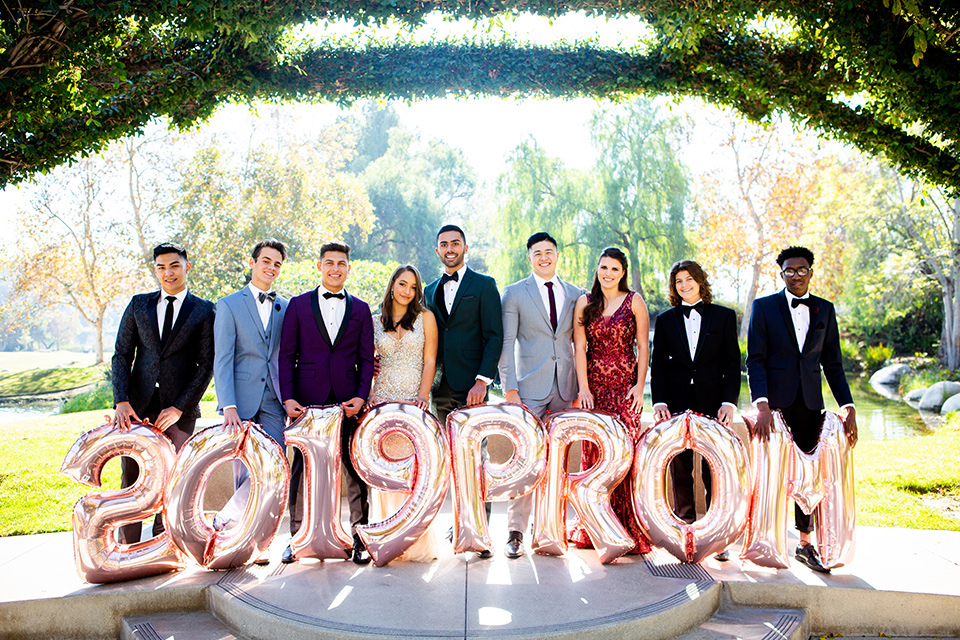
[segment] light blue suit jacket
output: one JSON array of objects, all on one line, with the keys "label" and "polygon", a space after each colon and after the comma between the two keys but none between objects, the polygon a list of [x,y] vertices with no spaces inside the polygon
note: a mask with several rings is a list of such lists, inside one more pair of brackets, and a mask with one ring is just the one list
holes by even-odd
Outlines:
[{"label": "light blue suit jacket", "polygon": [[263,328],[255,298],[246,285],[242,290],[226,296],[217,302],[214,329],[215,357],[214,374],[219,410],[232,405],[236,406],[241,419],[252,419],[259,411],[267,385],[272,385],[277,398],[281,399],[279,382],[278,359],[281,330],[288,300],[278,296],[271,310],[269,341]]},{"label": "light blue suit jacket", "polygon": [[560,397],[569,402],[575,399],[577,391],[573,344],[574,307],[583,290],[561,280],[565,298],[562,307],[557,309],[558,327],[555,333],[550,323],[550,315],[539,292],[535,279],[532,275],[505,288],[501,301],[503,318],[504,339],[499,365],[500,378],[504,390],[517,389],[522,400],[542,400],[550,394],[555,374],[558,381]]}]

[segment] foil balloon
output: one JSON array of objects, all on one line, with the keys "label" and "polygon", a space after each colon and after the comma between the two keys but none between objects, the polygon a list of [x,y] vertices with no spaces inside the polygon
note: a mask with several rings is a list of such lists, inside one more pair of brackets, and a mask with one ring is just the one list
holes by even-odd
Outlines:
[{"label": "foil balloon", "polygon": [[[729,428],[714,419],[688,411],[657,424],[643,435],[637,444],[633,467],[635,491],[632,500],[641,525],[655,545],[662,547],[681,561],[695,563],[712,554],[723,550],[741,536],[746,525],[749,506],[750,471],[746,449],[739,437]],[[673,513],[666,496],[666,472],[671,459],[685,449],[691,449],[701,454],[708,464],[712,477],[711,502],[706,514],[691,524],[684,523]]]},{"label": "foil balloon", "polygon": [[[376,566],[383,566],[399,556],[425,533],[441,509],[449,484],[449,450],[441,425],[435,417],[412,404],[393,402],[375,405],[369,410],[353,436],[351,454],[355,469],[361,478],[373,489],[406,494],[406,500],[398,510],[381,521],[358,526],[357,530]],[[385,452],[385,443],[401,436],[413,446]]]},{"label": "foil balloon", "polygon": [[116,529],[121,525],[137,522],[161,510],[166,479],[176,460],[176,453],[169,439],[152,426],[134,423],[128,430],[121,430],[107,424],[82,434],[67,453],[60,469],[61,473],[80,483],[93,487],[101,487],[101,471],[108,460],[120,455],[130,456],[140,465],[138,480],[132,486],[116,491],[105,491],[87,494],[76,503],[72,517],[75,559],[78,574],[89,583],[104,583],[144,577],[181,569],[185,566],[167,532],[148,540],[127,545],[116,542]]},{"label": "foil balloon", "polygon": [[354,542],[341,523],[341,442],[340,433],[344,410],[338,405],[322,407],[309,407],[284,433],[285,443],[300,450],[304,458],[303,489],[304,512],[302,526],[289,542],[295,558],[348,559]]},{"label": "foil balloon", "polygon": [[812,514],[824,496],[824,492],[819,463],[820,457],[819,449],[812,454],[805,453],[798,447],[793,445],[788,476],[788,492],[798,507],[807,515]]},{"label": "foil balloon", "polygon": [[[610,563],[631,550],[635,542],[616,516],[610,504],[610,495],[630,471],[632,456],[632,441],[627,431],[615,417],[605,414],[580,410],[569,410],[551,414],[545,424],[548,443],[546,484],[538,494],[535,513],[535,531],[531,546],[539,553],[561,556],[567,549],[567,534],[565,528],[567,501],[573,505],[581,524],[587,532],[602,563]],[[592,443],[598,448],[598,462],[588,469],[569,474],[564,467],[570,445],[582,439]]]},{"label": "foil balloon", "polygon": [[780,569],[789,567],[790,559],[787,553],[788,483],[784,481],[790,470],[796,447],[779,411],[774,411],[772,426],[767,443],[757,437],[751,437],[752,465],[753,470],[750,505],[744,542],[740,558],[761,566]]},{"label": "foil balloon", "polygon": [[[247,422],[240,430],[222,425],[198,431],[183,445],[167,486],[165,520],[173,541],[181,551],[208,569],[228,569],[246,564],[266,550],[279,529],[289,485],[289,472],[283,450],[256,425]],[[218,464],[235,459],[242,461],[250,471],[249,496],[243,514],[234,526],[216,532],[204,514],[203,499],[210,478]]]},{"label": "foil balloon", "polygon": [[816,528],[818,548],[822,564],[827,568],[836,568],[851,563],[855,550],[855,489],[852,447],[845,433],[841,419],[833,412],[826,412],[818,446],[820,457],[820,475],[823,481],[824,495],[817,508],[817,523]]},{"label": "foil balloon", "polygon": [[[535,415],[520,405],[506,403],[497,405],[484,405],[457,410],[449,415],[447,421],[455,487],[454,498],[454,548],[456,553],[471,551],[488,551],[492,549],[483,502],[488,501],[505,501],[525,495],[535,489],[543,476],[546,464],[544,430]],[[501,465],[482,458],[482,442],[490,435],[499,435],[508,438],[515,449],[511,458]]]}]

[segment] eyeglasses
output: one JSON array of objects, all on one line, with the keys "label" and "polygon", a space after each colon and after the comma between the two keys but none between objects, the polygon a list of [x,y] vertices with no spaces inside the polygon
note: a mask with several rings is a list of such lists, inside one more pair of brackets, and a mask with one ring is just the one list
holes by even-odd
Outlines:
[{"label": "eyeglasses", "polygon": [[796,276],[804,277],[812,272],[812,268],[801,267],[797,269],[789,268],[782,271],[783,276],[790,278]]}]

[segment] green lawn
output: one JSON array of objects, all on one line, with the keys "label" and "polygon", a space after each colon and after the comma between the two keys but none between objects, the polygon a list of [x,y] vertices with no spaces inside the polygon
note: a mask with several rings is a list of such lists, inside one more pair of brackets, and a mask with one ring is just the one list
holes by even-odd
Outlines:
[{"label": "green lawn", "polygon": [[[960,530],[960,512],[945,513],[944,505],[960,506],[960,419],[955,419],[932,435],[915,436],[901,440],[860,442],[855,453],[858,524],[926,529]],[[88,490],[59,474],[59,467],[67,451],[80,433],[101,424],[104,411],[92,411],[0,425],[0,536],[69,530],[72,505]],[[119,487],[119,463],[114,459],[106,466],[105,487]],[[203,402],[202,409],[204,418],[216,417],[214,402]]]},{"label": "green lawn", "polygon": [[31,395],[55,392],[73,389],[103,380],[105,366],[90,366],[47,369],[33,369],[21,371],[0,373],[0,397]]}]

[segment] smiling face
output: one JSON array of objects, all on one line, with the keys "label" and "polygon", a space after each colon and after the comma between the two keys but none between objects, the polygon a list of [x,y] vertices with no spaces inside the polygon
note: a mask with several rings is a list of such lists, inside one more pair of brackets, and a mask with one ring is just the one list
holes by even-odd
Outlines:
[{"label": "smiling face", "polygon": [[675,275],[674,284],[678,294],[683,301],[689,304],[694,304],[701,299],[700,290],[700,285],[688,271],[680,271]]},{"label": "smiling face", "polygon": [[393,299],[395,303],[405,307],[412,303],[419,296],[419,289],[416,276],[411,271],[404,271],[395,280],[392,287]]},{"label": "smiling face", "polygon": [[283,262],[283,257],[279,251],[270,247],[263,247],[260,251],[258,257],[255,259],[251,257],[249,263],[251,270],[251,279],[254,285],[259,289],[263,291],[269,291],[272,287],[272,285],[280,273]]},{"label": "smiling face", "polygon": [[[810,280],[812,279],[812,269],[806,258],[798,257],[794,257],[784,261],[780,275],[785,285],[788,292],[797,297],[803,297],[808,292]],[[795,271],[805,269],[806,273],[801,275]],[[786,273],[789,269],[790,275]]]},{"label": "smiling face", "polygon": [[556,275],[556,268],[559,256],[556,246],[548,240],[544,240],[533,244],[528,251],[528,257],[534,273],[541,278],[545,280],[550,280]]},{"label": "smiling face", "polygon": [[187,275],[191,268],[191,263],[187,261],[179,254],[174,252],[157,255],[154,266],[156,276],[160,282],[164,293],[168,295],[175,295],[183,291],[187,283]]},{"label": "smiling face", "polygon": [[349,260],[347,254],[339,251],[327,251],[321,258],[317,265],[321,275],[322,283],[326,289],[334,293],[339,292],[343,287],[350,270]]},{"label": "smiling face", "polygon": [[437,244],[436,253],[440,258],[447,272],[451,273],[457,270],[464,261],[464,257],[469,249],[460,233],[453,231],[447,231],[440,234],[437,239]]},{"label": "smiling face", "polygon": [[606,291],[614,291],[618,290],[620,281],[624,276],[624,270],[622,265],[617,259],[610,257],[602,257],[599,262],[596,276],[602,289]]}]

